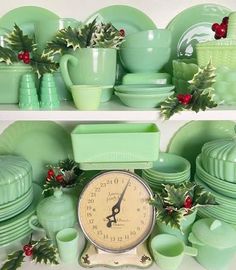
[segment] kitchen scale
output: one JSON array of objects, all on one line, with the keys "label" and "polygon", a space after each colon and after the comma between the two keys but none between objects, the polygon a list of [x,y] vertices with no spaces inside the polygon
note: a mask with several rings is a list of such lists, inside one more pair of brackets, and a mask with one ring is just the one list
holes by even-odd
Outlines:
[{"label": "kitchen scale", "polygon": [[144,181],[137,175],[132,172],[123,170],[110,170],[95,176],[86,186],[80,196],[78,206],[78,215],[80,226],[88,241],[86,247],[82,253],[80,259],[80,264],[85,267],[92,267],[100,265],[112,267],[117,267],[129,265],[143,268],[152,265],[152,258],[149,252],[145,241],[152,231],[155,221],[155,211],[153,206],[148,203],[152,195],[152,191]]}]

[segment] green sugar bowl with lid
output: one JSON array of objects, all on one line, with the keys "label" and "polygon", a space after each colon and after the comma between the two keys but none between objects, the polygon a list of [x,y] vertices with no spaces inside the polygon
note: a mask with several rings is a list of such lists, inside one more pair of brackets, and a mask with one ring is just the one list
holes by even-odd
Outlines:
[{"label": "green sugar bowl with lid", "polygon": [[196,248],[198,252],[196,259],[206,270],[227,270],[231,263],[236,253],[236,232],[233,226],[222,221],[209,218],[199,219],[192,227],[192,231],[189,235],[188,239],[192,246]]},{"label": "green sugar bowl with lid", "polygon": [[[55,237],[57,232],[65,228],[73,227],[76,222],[76,208],[73,196],[68,195],[63,193],[61,189],[55,189],[54,193],[53,195],[42,200],[38,205],[36,209],[36,215],[32,216],[29,220],[29,226],[34,230],[38,231],[45,232],[48,237],[55,243]],[[39,227],[34,225],[36,221],[43,227]]]}]

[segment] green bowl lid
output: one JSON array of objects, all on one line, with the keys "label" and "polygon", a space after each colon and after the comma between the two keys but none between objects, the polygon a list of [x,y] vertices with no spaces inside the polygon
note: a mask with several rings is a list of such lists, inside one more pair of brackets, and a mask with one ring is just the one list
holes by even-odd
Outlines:
[{"label": "green bowl lid", "polygon": [[194,225],[193,224],[192,231],[195,237],[203,243],[210,246],[220,249],[230,248],[231,247],[236,246],[236,231],[231,225],[221,221],[210,218],[199,219]]}]

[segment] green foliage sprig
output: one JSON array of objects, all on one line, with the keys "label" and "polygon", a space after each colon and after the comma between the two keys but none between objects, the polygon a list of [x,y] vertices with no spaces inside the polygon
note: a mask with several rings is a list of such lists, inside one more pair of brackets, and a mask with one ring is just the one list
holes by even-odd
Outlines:
[{"label": "green foliage sprig", "polygon": [[[4,62],[9,65],[17,62],[21,62],[31,66],[33,70],[39,77],[45,73],[50,73],[56,71],[59,67],[58,63],[53,61],[53,56],[49,53],[45,54],[45,52],[40,53],[37,48],[35,41],[27,35],[25,35],[18,25],[15,24],[13,29],[10,33],[6,35],[5,40],[6,47],[0,46],[0,62]],[[28,61],[23,61],[24,59],[22,58],[24,53],[28,53],[29,57]]]},{"label": "green foliage sprig", "polygon": [[212,108],[217,106],[217,104],[214,100],[214,89],[212,86],[215,81],[215,69],[210,62],[207,66],[202,69],[200,67],[198,73],[196,73],[191,81],[189,81],[190,84],[188,94],[174,94],[169,97],[163,102],[161,104],[161,113],[165,119],[168,119],[176,113],[183,111],[190,110],[197,112],[201,111],[200,110],[204,111],[208,108]]},{"label": "green foliage sprig", "polygon": [[186,182],[179,185],[163,185],[163,189],[159,192],[155,193],[154,198],[150,202],[156,209],[156,220],[181,230],[181,223],[185,216],[190,214],[194,212],[197,208],[202,207],[217,205],[214,197],[211,193],[207,192],[200,186],[194,183],[190,182]]},{"label": "green foliage sprig", "polygon": [[78,48],[118,48],[124,40],[124,34],[118,30],[110,23],[97,23],[95,18],[93,21],[87,24],[82,25],[77,29],[72,29],[70,26],[64,29],[59,30],[55,37],[52,41],[48,43],[45,49],[45,53],[51,55],[62,54],[66,52],[70,49],[76,50]]}]

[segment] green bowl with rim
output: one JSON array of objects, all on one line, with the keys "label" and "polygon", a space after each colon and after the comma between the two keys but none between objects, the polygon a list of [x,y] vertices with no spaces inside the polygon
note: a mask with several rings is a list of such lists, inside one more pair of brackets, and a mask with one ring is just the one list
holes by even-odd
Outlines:
[{"label": "green bowl with rim", "polygon": [[173,94],[173,91],[167,93],[159,94],[148,94],[150,95],[145,94],[141,94],[139,95],[122,93],[115,91],[115,95],[119,97],[121,101],[121,102],[130,107],[139,108],[152,108],[159,107],[162,102],[168,97]]},{"label": "green bowl with rim", "polygon": [[145,94],[143,95],[150,94],[163,94],[167,93],[171,91],[176,87],[172,85],[163,85],[155,84],[157,85],[149,84],[135,84],[129,85],[131,84],[126,85],[122,84],[124,85],[119,85],[114,87],[117,92],[131,94]]}]

